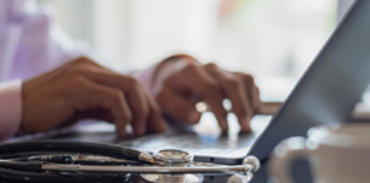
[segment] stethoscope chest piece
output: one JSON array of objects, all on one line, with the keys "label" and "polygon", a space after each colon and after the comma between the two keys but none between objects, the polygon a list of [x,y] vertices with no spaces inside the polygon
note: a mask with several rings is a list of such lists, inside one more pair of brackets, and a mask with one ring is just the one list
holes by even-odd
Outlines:
[{"label": "stethoscope chest piece", "polygon": [[[158,166],[177,167],[181,168],[181,167],[185,169],[187,167],[192,163],[193,159],[193,155],[185,151],[169,149],[165,149],[167,150],[162,150],[155,154],[154,157]],[[150,183],[199,183],[203,182],[204,178],[204,176],[200,174],[163,174],[166,172],[162,172],[162,174],[146,174],[141,174],[141,178],[146,181]]]},{"label": "stethoscope chest piece", "polygon": [[204,177],[200,174],[192,174],[174,175],[166,176],[166,174],[143,174],[142,173],[141,178],[148,182],[153,183],[199,183],[203,182]]}]

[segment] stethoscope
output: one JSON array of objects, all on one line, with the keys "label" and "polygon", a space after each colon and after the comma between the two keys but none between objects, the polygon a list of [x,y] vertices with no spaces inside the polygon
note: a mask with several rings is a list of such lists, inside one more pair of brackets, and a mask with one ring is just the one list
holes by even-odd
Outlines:
[{"label": "stethoscope", "polygon": [[63,141],[52,141],[33,141],[6,143],[0,145],[0,180],[7,182],[66,182],[70,183],[77,182],[130,182],[130,174],[139,174],[141,178],[147,182],[154,183],[199,183],[203,181],[205,175],[230,175],[228,183],[245,183],[250,181],[254,174],[259,168],[260,164],[257,158],[252,156],[246,157],[241,165],[229,166],[209,163],[193,162],[193,155],[185,151],[172,149],[162,150],[152,154],[148,152],[120,146],[94,143]]}]

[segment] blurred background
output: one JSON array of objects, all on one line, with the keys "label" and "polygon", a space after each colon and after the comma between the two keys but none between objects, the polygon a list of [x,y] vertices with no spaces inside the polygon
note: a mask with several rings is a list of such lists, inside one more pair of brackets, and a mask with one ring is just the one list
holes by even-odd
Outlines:
[{"label": "blurred background", "polygon": [[39,0],[40,4],[55,8],[55,20],[67,34],[73,38],[84,41],[89,45],[91,50],[102,58],[99,62],[105,66],[118,71],[130,69],[143,69],[172,54],[181,53],[187,53],[194,56],[204,63],[209,62],[214,62],[229,70],[247,72],[255,76],[262,91],[278,88],[283,91],[274,91],[276,96],[269,96],[272,100],[288,93],[319,51],[351,4],[354,0],[209,0],[68,0]]}]

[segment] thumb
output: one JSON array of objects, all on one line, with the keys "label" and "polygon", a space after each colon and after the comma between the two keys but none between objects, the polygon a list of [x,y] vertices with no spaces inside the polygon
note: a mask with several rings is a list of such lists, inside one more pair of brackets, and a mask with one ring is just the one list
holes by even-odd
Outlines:
[{"label": "thumb", "polygon": [[195,105],[190,98],[186,98],[186,97],[180,95],[174,91],[167,87],[162,89],[164,90],[163,91],[159,93],[157,97],[156,98],[159,105],[162,110],[167,114],[187,124],[192,124],[196,123],[200,120],[201,114],[196,110]]}]

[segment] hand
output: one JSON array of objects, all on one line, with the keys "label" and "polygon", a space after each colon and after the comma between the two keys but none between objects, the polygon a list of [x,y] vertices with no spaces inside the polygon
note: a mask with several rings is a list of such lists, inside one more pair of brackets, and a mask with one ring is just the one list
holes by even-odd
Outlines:
[{"label": "hand", "polygon": [[247,74],[236,72],[231,72],[220,68],[215,64],[211,63],[204,65],[201,64],[192,57],[185,55],[175,55],[162,62],[158,67],[154,75],[152,87],[152,92],[158,104],[163,112],[175,118],[188,124],[193,124],[199,121],[201,114],[195,109],[195,103],[200,100],[204,100],[214,114],[220,126],[224,131],[228,131],[227,112],[223,106],[223,100],[227,98],[232,102],[232,110],[237,117],[240,125],[243,132],[251,132],[250,121],[255,114],[259,112],[261,104],[259,97],[259,90],[255,85],[253,77]]},{"label": "hand", "polygon": [[23,114],[21,128],[25,133],[34,133],[52,129],[58,127],[68,125],[81,119],[88,118],[98,119],[113,122],[116,127],[116,131],[122,136],[126,136],[126,125],[131,124],[136,135],[142,135],[147,132],[159,132],[165,130],[165,124],[162,119],[159,109],[154,101],[147,94],[141,85],[132,77],[119,74],[102,67],[86,57],[80,57],[54,70],[24,82],[22,87],[23,109]]}]

